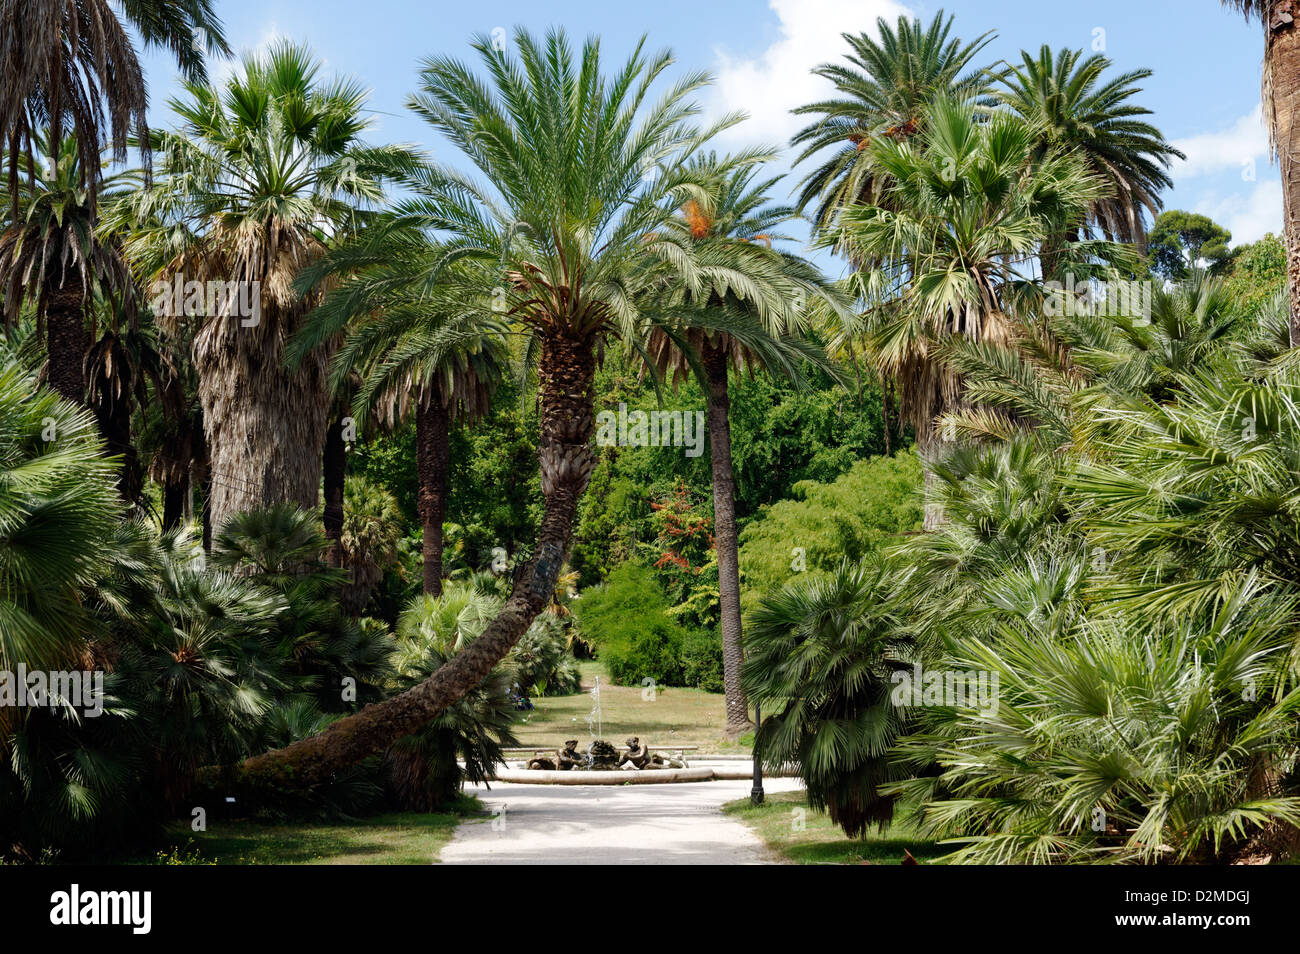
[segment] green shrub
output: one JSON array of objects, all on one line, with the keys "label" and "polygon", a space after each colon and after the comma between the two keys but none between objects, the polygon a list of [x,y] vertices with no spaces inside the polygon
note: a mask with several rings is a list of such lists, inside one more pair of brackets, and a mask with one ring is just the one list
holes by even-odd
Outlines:
[{"label": "green shrub", "polygon": [[611,573],[605,584],[588,590],[572,605],[583,635],[595,648],[599,659],[603,661],[611,678],[616,684],[635,685],[648,678],[661,685],[677,686],[686,685],[682,659],[682,650],[688,631],[668,615],[670,603],[650,569],[634,563],[626,563]]},{"label": "green shrub", "polygon": [[697,629],[688,631],[683,641],[681,656],[685,685],[711,692],[723,692],[723,661],[721,640],[715,631]]},{"label": "green shrub", "polygon": [[892,535],[920,529],[922,522],[922,472],[918,456],[909,450],[890,457],[874,457],[856,462],[849,471],[830,483],[803,481],[794,486],[795,497],[766,507],[741,533],[742,598],[748,611],[761,596],[797,579],[800,572],[822,573],[834,570],[845,558],[858,562]]}]

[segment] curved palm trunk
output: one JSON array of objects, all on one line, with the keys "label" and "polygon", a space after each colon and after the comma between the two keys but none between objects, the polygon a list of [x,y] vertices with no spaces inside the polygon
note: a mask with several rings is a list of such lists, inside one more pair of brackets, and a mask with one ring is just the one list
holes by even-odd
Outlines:
[{"label": "curved palm trunk", "polygon": [[293,503],[309,510],[319,504],[323,453],[330,403],[326,372],[331,349],[323,346],[313,351],[294,372],[284,367],[283,343],[299,324],[298,316],[263,304],[260,322],[252,327],[233,317],[212,318],[195,341],[194,354],[209,457],[211,489],[210,520],[217,532],[232,515],[276,503]]},{"label": "curved palm trunk", "polygon": [[577,338],[554,334],[543,339],[539,367],[541,422],[538,456],[545,507],[535,551],[516,576],[510,598],[482,634],[424,682],[391,699],[364,707],[360,712],[331,724],[323,733],[249,759],[234,769],[228,782],[253,785],[310,786],[328,779],[333,773],[382,750],[425,725],[438,714],[464,697],[494,669],[550,600],[570,543],[579,503],[595,464],[591,443],[594,427],[593,388],[594,366],[593,340],[589,336]]},{"label": "curved palm trunk", "polygon": [[449,461],[450,413],[436,394],[426,389],[417,405],[417,460],[419,484],[417,502],[422,528],[423,593],[437,597],[442,593],[444,534]]},{"label": "curved palm trunk", "polygon": [[343,566],[343,557],[341,540],[344,521],[344,490],[346,470],[346,446],[343,436],[343,417],[347,413],[342,410],[327,430],[323,455],[323,488],[324,496],[323,523],[326,536],[330,540],[329,560],[330,566],[339,567]]},{"label": "curved palm trunk", "polygon": [[1300,346],[1300,163],[1295,152],[1300,146],[1294,139],[1296,121],[1300,113],[1300,24],[1294,19],[1295,5],[1291,0],[1275,0],[1265,18],[1266,45],[1265,60],[1265,80],[1271,91],[1272,133],[1279,161],[1284,195],[1284,229],[1287,251],[1288,288],[1290,304],[1290,343],[1292,347]]},{"label": "curved palm trunk", "polygon": [[79,272],[70,268],[65,274],[63,284],[50,288],[46,300],[46,320],[48,351],[48,381],[51,387],[63,397],[78,404],[85,404],[85,387],[84,362],[90,343],[84,324],[85,287]]},{"label": "curved palm trunk", "polygon": [[708,380],[707,407],[715,520],[714,537],[719,570],[720,624],[723,651],[726,716],[726,734],[732,738],[754,727],[748,716],[747,699],[740,682],[740,672],[743,655],[739,579],[738,540],[735,518],[735,480],[730,446],[728,372],[726,350],[706,342],[702,350],[702,360]]}]

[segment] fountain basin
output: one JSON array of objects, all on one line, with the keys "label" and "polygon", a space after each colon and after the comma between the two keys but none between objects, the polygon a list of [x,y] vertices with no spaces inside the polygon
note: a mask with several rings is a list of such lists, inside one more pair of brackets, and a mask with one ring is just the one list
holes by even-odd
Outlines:
[{"label": "fountain basin", "polygon": [[531,770],[524,768],[498,768],[495,781],[531,784],[571,785],[610,785],[678,783],[711,781],[716,777],[713,769],[708,767],[650,770],[571,770],[567,771]]}]

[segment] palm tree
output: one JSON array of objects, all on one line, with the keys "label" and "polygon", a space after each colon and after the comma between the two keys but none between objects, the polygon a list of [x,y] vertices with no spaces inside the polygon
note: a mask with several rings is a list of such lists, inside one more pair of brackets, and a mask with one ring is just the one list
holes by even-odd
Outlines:
[{"label": "palm tree", "polygon": [[1300,345],[1300,167],[1296,163],[1295,127],[1300,111],[1300,29],[1290,4],[1281,0],[1222,0],[1223,5],[1240,12],[1248,19],[1260,22],[1264,26],[1265,46],[1263,69],[1263,96],[1272,147],[1281,167],[1284,203],[1284,230],[1288,259],[1288,287],[1290,299],[1290,342],[1293,347]]},{"label": "palm tree", "polygon": [[46,155],[44,146],[63,144],[65,131],[70,132],[78,162],[78,186],[83,187],[93,210],[103,170],[98,158],[105,142],[111,143],[113,161],[124,163],[131,134],[147,147],[142,150],[145,166],[149,163],[146,84],[128,27],[148,46],[169,48],[185,75],[194,81],[205,78],[204,52],[230,53],[210,0],[148,0],[53,2],[49,0],[12,0],[0,7],[0,35],[3,39],[4,80],[0,84],[0,146],[6,149],[10,200],[18,202],[20,168],[26,167],[30,180]]},{"label": "palm tree", "polygon": [[706,396],[714,506],[714,540],[719,569],[720,626],[722,639],[728,735],[734,738],[752,726],[739,676],[743,656],[738,535],[735,510],[735,481],[730,438],[729,368],[734,365],[740,373],[756,366],[800,380],[799,364],[810,359],[824,364],[824,354],[800,339],[805,304],[815,296],[839,304],[816,268],[802,258],[773,247],[773,242],[787,239],[778,231],[796,215],[792,209],[770,204],[769,192],[781,177],[758,180],[759,166],[751,164],[717,175],[718,158],[710,154],[691,163],[701,174],[714,180],[711,208],[688,200],[674,226],[692,245],[700,267],[700,279],[694,287],[683,285],[667,298],[657,289],[650,294],[671,307],[678,302],[695,310],[680,334],[664,326],[649,336],[649,356],[660,375],[695,373]]},{"label": "palm tree", "polygon": [[[0,365],[0,487],[0,524],[6,528],[0,539],[0,668],[12,672],[20,662],[34,668],[72,668],[86,650],[95,626],[83,592],[103,574],[122,507],[114,491],[114,467],[103,455],[92,415],[37,384],[10,362]],[[7,738],[12,708],[0,708],[0,739]]]},{"label": "palm tree", "polygon": [[397,203],[392,213],[300,275],[300,285],[321,281],[326,275],[347,275],[313,313],[307,327],[290,346],[291,362],[319,341],[351,329],[333,364],[332,379],[340,383],[356,371],[360,376],[351,410],[358,428],[376,415],[390,428],[415,411],[418,489],[417,503],[422,527],[423,593],[439,595],[443,577],[443,533],[448,489],[450,433],[455,423],[471,424],[489,411],[492,394],[509,364],[506,325],[492,313],[490,296],[467,299],[459,309],[447,309],[456,303],[441,301],[436,282],[448,250],[424,229],[424,212],[438,197],[427,192],[428,176],[409,179],[411,196]]},{"label": "palm tree", "polygon": [[901,142],[913,138],[922,128],[926,108],[938,95],[967,100],[987,94],[990,83],[986,70],[970,67],[973,60],[996,36],[990,30],[967,44],[951,36],[953,19],[940,10],[928,25],[900,16],[894,29],[882,18],[877,19],[878,41],[866,33],[842,36],[852,49],[846,63],[827,63],[812,71],[835,85],[837,97],[796,108],[795,113],[821,117],[795,134],[791,144],[804,147],[796,161],[802,162],[829,148],[837,149],[802,180],[797,206],[801,212],[816,203],[812,219],[817,229],[830,227],[838,210],[858,202],[877,203],[882,188],[869,146],[881,137]]},{"label": "palm tree", "polygon": [[[32,138],[37,149],[51,157],[19,191],[11,223],[0,236],[0,279],[3,283],[7,323],[13,321],[24,301],[33,300],[46,327],[48,358],[47,380],[52,388],[67,399],[80,404],[86,402],[85,362],[90,343],[85,316],[94,290],[131,299],[134,284],[116,246],[98,233],[95,208],[84,182],[86,177],[79,145],[71,136],[54,143],[38,132]],[[99,179],[100,187],[111,187],[123,181],[122,175]],[[97,167],[104,164],[97,154],[92,160]]]},{"label": "palm tree", "polygon": [[[880,206],[853,206],[841,213],[840,226],[829,238],[856,260],[883,263],[863,276],[870,346],[879,369],[900,382],[900,413],[913,426],[922,456],[934,461],[947,443],[934,426],[936,416],[958,407],[963,401],[961,381],[935,351],[951,335],[999,345],[1011,341],[1016,293],[1043,242],[1066,223],[1076,221],[1104,192],[1104,185],[1088,173],[1078,155],[1053,151],[1037,159],[1035,128],[1003,112],[981,123],[970,104],[939,99],[928,112],[924,130],[915,142],[877,141],[872,147],[875,163],[888,177],[887,193]],[[1105,243],[1079,243],[1071,248],[1072,254],[1105,254]],[[932,529],[941,517],[933,507],[927,507],[926,527]]]},{"label": "palm tree", "polygon": [[886,754],[907,724],[906,710],[891,700],[893,672],[908,668],[914,650],[900,623],[898,603],[892,597],[899,580],[899,568],[879,560],[869,565],[843,565],[831,575],[810,577],[766,594],[753,612],[743,672],[745,687],[767,715],[755,744],[772,767],[796,762],[813,808],[826,811],[849,837],[861,837],[872,824],[883,828],[894,816],[894,797],[880,793],[880,786],[901,777],[890,765]]},{"label": "palm tree", "polygon": [[512,38],[516,55],[498,52],[489,36],[473,43],[488,77],[484,80],[456,58],[427,59],[411,106],[475,165],[484,181],[441,169],[432,181],[427,227],[449,233],[444,272],[431,291],[452,315],[472,302],[491,299],[529,335],[536,352],[540,411],[539,468],[545,502],[536,547],[519,569],[510,597],[479,638],[410,690],[332,725],[324,734],[246,761],[240,769],[244,779],[308,784],[420,728],[479,684],[507,653],[551,598],[570,543],[574,519],[595,463],[593,390],[596,346],[609,336],[636,337],[642,326],[639,291],[667,270],[698,274],[690,248],[670,226],[677,209],[689,199],[708,206],[707,184],[684,163],[715,131],[737,121],[733,115],[703,130],[692,121],[699,108],[688,98],[708,81],[704,74],[688,73],[653,103],[647,97],[673,61],[668,52],[648,56],[640,43],[617,73],[602,75],[599,41],[590,38],[576,57],[566,34],[554,29],[541,41],[520,28]]},{"label": "palm tree", "polygon": [[[1173,159],[1186,157],[1164,139],[1159,130],[1141,118],[1152,112],[1129,101],[1142,90],[1135,84],[1152,76],[1150,69],[1133,70],[1102,81],[1112,61],[1097,53],[1080,62],[1083,52],[1064,48],[1055,54],[1044,44],[1036,58],[1024,50],[1020,67],[1011,66],[997,77],[1004,86],[993,93],[997,101],[1031,123],[1039,135],[1037,153],[1040,157],[1055,148],[1078,152],[1090,173],[1108,185],[1105,193],[1090,203],[1085,220],[1068,224],[1063,240],[1076,241],[1085,226],[1095,226],[1108,239],[1143,246],[1146,232],[1145,215],[1154,218],[1163,206],[1159,192],[1173,185],[1167,169]],[[1052,274],[1054,262],[1044,255],[1043,274]]]},{"label": "palm tree", "polygon": [[[358,227],[363,217],[357,207],[381,200],[380,180],[411,158],[403,147],[366,148],[359,138],[370,122],[363,114],[365,91],[349,79],[323,80],[308,50],[285,42],[261,56],[250,56],[224,87],[188,82],[185,98],[170,102],[182,122],[180,131],[155,134],[155,148],[162,156],[159,180],[152,188],[133,194],[107,217],[127,234],[126,249],[135,267],[151,281],[150,293],[161,302],[165,324],[178,325],[195,310],[203,317],[192,345],[211,465],[211,519],[217,527],[236,512],[288,500],[308,509],[317,505],[329,400],[326,370],[332,343],[323,343],[290,372],[283,369],[285,341],[300,327],[319,296],[298,294],[292,282],[300,269],[324,253],[333,237]],[[198,281],[207,293],[195,307],[183,306],[175,284]]]}]

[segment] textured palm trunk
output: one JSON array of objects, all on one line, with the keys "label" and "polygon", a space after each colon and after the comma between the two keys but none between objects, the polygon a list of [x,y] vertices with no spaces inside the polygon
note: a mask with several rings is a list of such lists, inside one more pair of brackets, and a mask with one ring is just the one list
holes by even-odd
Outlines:
[{"label": "textured palm trunk", "polygon": [[163,500],[163,512],[162,527],[164,531],[173,530],[181,526],[185,515],[185,506],[189,491],[189,475],[187,473],[175,479],[166,481],[163,486],[162,494]]},{"label": "textured palm trunk", "polygon": [[126,396],[117,397],[102,395],[94,408],[100,434],[106,445],[107,453],[121,459],[118,481],[119,493],[128,504],[134,504],[140,497],[142,490],[142,477],[137,451],[131,440],[131,422],[132,408],[130,400]]},{"label": "textured palm trunk", "polygon": [[339,567],[343,565],[342,537],[344,520],[344,490],[346,471],[346,446],[343,435],[343,411],[327,429],[323,455],[323,485],[324,505],[322,517],[325,535],[330,542],[328,559],[331,566]]},{"label": "textured palm trunk", "polygon": [[[331,724],[322,734],[295,742],[286,748],[252,757],[231,771],[225,782],[236,785],[311,786],[329,779],[334,773],[380,751],[422,727],[477,686],[507,654],[551,598],[570,543],[579,502],[588,484],[595,461],[591,443],[594,427],[593,391],[594,361],[592,338],[555,335],[543,339],[539,364],[541,409],[539,463],[545,506],[535,551],[517,573],[509,600],[481,635],[422,683],[401,694]],[[205,771],[205,781],[218,781]]]},{"label": "textured palm trunk", "polygon": [[733,738],[754,726],[749,718],[747,699],[740,682],[740,672],[743,659],[738,544],[735,516],[735,483],[730,441],[728,375],[726,350],[707,342],[702,349],[703,364],[708,380],[707,407],[715,520],[714,539],[719,571],[720,622],[724,669],[723,676],[726,712],[726,734]]},{"label": "textured palm trunk", "polygon": [[48,383],[61,396],[78,404],[85,404],[85,357],[90,345],[89,337],[84,324],[85,289],[79,272],[70,268],[65,274],[62,284],[49,288],[46,298],[46,321],[48,352]]},{"label": "textured palm trunk", "polygon": [[944,522],[944,511],[942,506],[936,502],[936,493],[939,479],[933,471],[930,462],[942,458],[955,444],[942,439],[938,428],[932,425],[917,436],[917,448],[923,463],[923,470],[925,501],[923,519],[923,528],[926,532],[937,530]]},{"label": "textured palm trunk", "polygon": [[449,463],[450,413],[437,394],[425,391],[417,406],[417,464],[419,484],[417,504],[422,527],[423,593],[437,597],[442,594],[444,530]]},{"label": "textured palm trunk", "polygon": [[1288,288],[1290,304],[1290,343],[1292,347],[1300,346],[1300,166],[1296,151],[1300,146],[1294,139],[1296,121],[1300,113],[1300,3],[1295,0],[1275,0],[1265,22],[1266,39],[1265,68],[1266,83],[1271,90],[1272,132],[1279,161],[1283,188],[1284,226],[1288,265]]},{"label": "textured palm trunk", "polygon": [[283,344],[299,323],[294,316],[263,304],[260,323],[249,327],[235,317],[211,318],[196,340],[194,350],[210,465],[210,520],[217,530],[235,514],[277,503],[292,503],[308,509],[318,506],[322,471],[322,455],[330,406],[327,371],[331,348],[317,348],[292,372],[284,367]]}]

